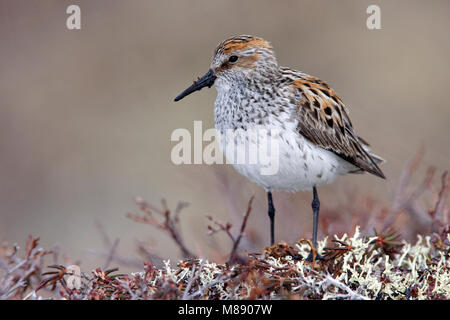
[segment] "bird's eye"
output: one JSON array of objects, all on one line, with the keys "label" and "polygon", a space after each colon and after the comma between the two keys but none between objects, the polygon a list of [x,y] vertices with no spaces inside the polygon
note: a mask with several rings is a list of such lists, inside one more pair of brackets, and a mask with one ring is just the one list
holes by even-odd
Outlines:
[{"label": "bird's eye", "polygon": [[229,61],[230,63],[234,63],[238,60],[238,56],[234,55],[229,57]]}]

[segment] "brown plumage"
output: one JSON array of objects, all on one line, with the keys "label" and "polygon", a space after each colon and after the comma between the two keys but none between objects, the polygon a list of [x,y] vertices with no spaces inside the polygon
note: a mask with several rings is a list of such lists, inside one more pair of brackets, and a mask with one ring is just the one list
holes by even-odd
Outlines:
[{"label": "brown plumage", "polygon": [[382,163],[382,159],[371,154],[367,150],[369,145],[361,138],[356,135],[345,107],[340,98],[332,88],[325,82],[314,77],[307,75],[299,74],[299,78],[293,81],[293,87],[301,92],[302,97],[299,104],[298,115],[299,123],[298,128],[301,134],[316,145],[333,152],[362,170],[371,173],[380,177],[386,178],[376,163]]}]

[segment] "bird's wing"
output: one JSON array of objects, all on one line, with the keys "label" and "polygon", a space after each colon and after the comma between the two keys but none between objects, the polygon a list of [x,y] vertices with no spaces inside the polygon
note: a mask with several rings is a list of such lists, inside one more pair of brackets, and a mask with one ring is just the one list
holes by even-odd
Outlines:
[{"label": "bird's wing", "polygon": [[371,154],[367,143],[356,135],[353,128],[345,106],[337,94],[327,83],[309,75],[286,68],[282,68],[283,74],[293,80],[291,85],[298,100],[299,105],[297,117],[299,121],[298,128],[300,133],[311,142],[334,153],[362,170],[383,178],[386,178],[377,164],[381,158]]}]

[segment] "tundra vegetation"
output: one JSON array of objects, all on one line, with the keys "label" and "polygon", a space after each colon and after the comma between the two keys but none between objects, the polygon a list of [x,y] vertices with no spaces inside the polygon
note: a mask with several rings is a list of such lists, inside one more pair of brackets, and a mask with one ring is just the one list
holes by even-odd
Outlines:
[{"label": "tundra vegetation", "polygon": [[[294,243],[280,242],[256,252],[249,252],[241,247],[241,240],[245,237],[248,218],[251,214],[254,197],[249,198],[240,226],[221,222],[210,216],[205,217],[209,224],[207,234],[214,238],[218,232],[225,234],[231,243],[231,251],[222,253],[226,258],[221,262],[210,261],[198,256],[186,245],[182,236],[179,216],[187,204],[181,201],[174,210],[170,210],[165,200],[157,207],[140,198],[135,199],[139,213],[127,213],[127,217],[137,223],[142,223],[161,230],[169,236],[179,248],[182,259],[173,262],[159,258],[140,245],[138,251],[145,254],[141,264],[135,264],[137,272],[121,274],[118,269],[109,267],[117,262],[127,263],[127,258],[114,254],[119,241],[109,241],[105,265],[94,270],[76,275],[70,266],[58,264],[57,249],[45,250],[39,246],[39,239],[29,235],[24,251],[14,244],[3,242],[0,247],[0,299],[66,299],[70,300],[89,299],[206,299],[210,300],[227,299],[388,299],[412,300],[421,299],[450,299],[450,231],[446,201],[449,191],[450,179],[447,171],[438,175],[436,169],[431,167],[418,185],[412,185],[411,178],[419,165],[421,157],[419,153],[405,167],[400,177],[396,193],[391,204],[381,204],[382,209],[375,213],[366,205],[351,211],[358,214],[359,221],[369,221],[373,229],[369,232],[362,232],[362,228],[358,226],[341,235],[328,236],[318,242],[318,248],[313,248],[310,239],[300,239]],[[407,241],[399,231],[409,219],[420,228],[415,231],[415,241]],[[318,251],[323,258],[309,262],[306,258],[312,248]],[[72,280],[76,276],[80,277],[78,282]],[[401,215],[407,219],[397,219]]]}]

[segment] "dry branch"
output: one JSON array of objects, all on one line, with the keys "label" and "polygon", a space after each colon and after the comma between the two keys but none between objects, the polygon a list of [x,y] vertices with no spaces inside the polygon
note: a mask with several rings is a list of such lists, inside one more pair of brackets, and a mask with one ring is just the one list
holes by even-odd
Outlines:
[{"label": "dry branch", "polygon": [[[178,228],[179,220],[179,215],[182,209],[188,206],[188,203],[184,202],[178,202],[177,206],[173,213],[169,210],[165,199],[161,200],[162,209],[157,208],[148,203],[141,198],[137,197],[135,201],[141,212],[145,215],[140,215],[131,213],[127,213],[127,217],[136,222],[147,224],[151,225],[161,230],[170,236],[177,245],[185,258],[192,257],[197,257],[185,245]],[[154,213],[159,214],[160,219],[155,217]]]}]

